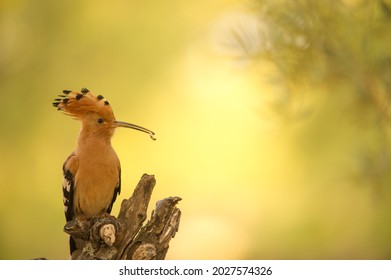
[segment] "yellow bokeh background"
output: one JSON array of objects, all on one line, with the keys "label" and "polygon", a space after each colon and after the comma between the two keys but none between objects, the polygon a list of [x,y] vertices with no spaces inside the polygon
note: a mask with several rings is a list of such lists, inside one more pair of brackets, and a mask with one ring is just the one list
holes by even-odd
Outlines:
[{"label": "yellow bokeh background", "polygon": [[118,128],[112,142],[122,164],[122,191],[113,209],[113,214],[117,214],[121,200],[128,198],[143,173],[154,174],[157,182],[149,209],[160,199],[169,196],[179,196],[183,199],[178,206],[182,212],[180,230],[171,242],[167,259],[380,259],[391,257],[390,225],[391,199],[389,174],[377,185],[374,180],[355,176],[360,164],[356,159],[357,151],[364,148],[379,154],[379,141],[390,143],[388,137],[380,141],[376,127],[365,131],[345,114],[345,108],[351,101],[350,95],[340,98],[319,92],[307,100],[298,99],[292,110],[302,112],[306,117],[291,120],[277,115],[268,105],[276,96],[276,87],[268,82],[267,75],[277,70],[270,62],[258,63],[229,58],[232,54],[220,45],[223,27],[250,6],[249,1],[229,0],[197,1],[39,1],[20,0],[0,2],[0,94],[2,107],[0,111],[0,259],[28,259],[40,257],[68,259],[68,236],[62,231],[65,221],[63,212],[61,187],[63,162],[75,146],[80,123],[56,111],[50,104],[63,89],[80,90],[83,86],[109,100],[117,119],[147,127],[156,133],[157,141],[151,141],[146,134]]}]

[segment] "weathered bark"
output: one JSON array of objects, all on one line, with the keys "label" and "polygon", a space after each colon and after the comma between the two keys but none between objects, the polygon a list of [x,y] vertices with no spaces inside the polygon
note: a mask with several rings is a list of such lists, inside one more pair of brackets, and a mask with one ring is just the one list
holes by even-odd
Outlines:
[{"label": "weathered bark", "polygon": [[178,231],[181,213],[176,204],[182,199],[178,197],[169,197],[157,202],[155,210],[152,212],[150,220],[143,226],[143,222],[147,219],[147,209],[156,181],[153,175],[144,174],[135,189],[132,196],[128,199],[123,200],[120,211],[117,218],[113,216],[107,215],[86,220],[76,220],[68,222],[64,227],[64,231],[74,237],[85,241],[83,249],[77,254],[73,255],[71,259],[131,259],[135,260],[144,259],[164,259],[168,250],[170,241]]}]

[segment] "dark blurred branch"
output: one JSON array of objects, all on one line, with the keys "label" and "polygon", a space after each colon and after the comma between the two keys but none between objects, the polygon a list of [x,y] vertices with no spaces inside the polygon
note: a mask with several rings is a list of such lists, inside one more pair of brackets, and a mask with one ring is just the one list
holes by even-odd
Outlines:
[{"label": "dark blurred branch", "polygon": [[72,255],[72,259],[153,259],[164,259],[168,250],[170,241],[175,235],[178,230],[179,226],[181,212],[175,205],[182,199],[178,197],[169,197],[157,202],[156,209],[152,212],[150,220],[143,227],[143,223],[146,219],[146,215],[147,209],[156,181],[153,175],[144,174],[135,189],[132,196],[128,199],[123,200],[118,217],[107,215],[87,220],[77,220],[69,222],[64,226],[64,231],[76,238],[84,240],[84,244],[83,249]]}]

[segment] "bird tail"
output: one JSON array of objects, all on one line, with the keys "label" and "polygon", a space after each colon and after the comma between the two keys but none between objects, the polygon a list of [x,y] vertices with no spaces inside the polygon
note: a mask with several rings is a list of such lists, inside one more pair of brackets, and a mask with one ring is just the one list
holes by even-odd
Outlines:
[{"label": "bird tail", "polygon": [[73,237],[71,235],[69,239],[69,241],[70,251],[71,257],[73,253],[77,250],[75,241]]},{"label": "bird tail", "polygon": [[80,239],[75,239],[75,238],[71,236],[69,240],[70,250],[70,258],[73,260],[77,259],[83,259],[83,257],[81,258],[80,257],[81,254],[83,249],[86,244],[86,243],[84,240]]}]

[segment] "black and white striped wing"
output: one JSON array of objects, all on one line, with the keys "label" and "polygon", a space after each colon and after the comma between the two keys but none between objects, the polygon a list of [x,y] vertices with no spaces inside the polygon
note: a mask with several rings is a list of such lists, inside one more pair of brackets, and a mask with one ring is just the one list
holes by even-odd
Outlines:
[{"label": "black and white striped wing", "polygon": [[72,220],[74,217],[73,205],[74,201],[75,175],[77,169],[78,161],[76,156],[73,153],[65,162],[63,166],[63,184],[62,182],[63,197],[64,211],[67,222]]},{"label": "black and white striped wing", "polygon": [[119,166],[118,171],[118,183],[114,190],[113,197],[108,209],[107,210],[106,212],[109,214],[111,213],[114,202],[116,201],[117,195],[119,195],[121,190],[121,169]]}]

